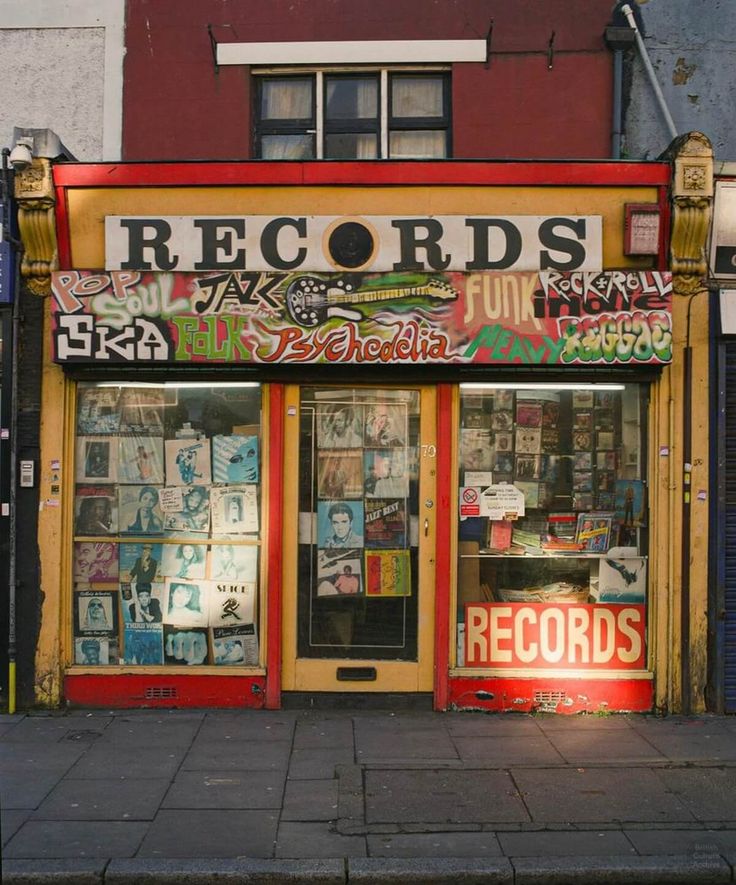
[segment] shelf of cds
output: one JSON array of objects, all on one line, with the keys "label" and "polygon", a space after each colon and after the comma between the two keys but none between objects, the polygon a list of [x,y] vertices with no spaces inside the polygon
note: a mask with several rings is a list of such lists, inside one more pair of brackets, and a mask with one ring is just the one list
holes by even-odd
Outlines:
[{"label": "shelf of cds", "polygon": [[262,393],[258,384],[137,384],[81,383],[77,386],[73,564],[73,664],[81,667],[128,666],[225,666],[258,667],[262,664],[259,645],[261,612],[260,583],[262,524]]},{"label": "shelf of cds", "polygon": [[461,385],[457,621],[461,634],[466,604],[497,603],[608,605],[646,605],[647,557],[646,408],[647,386],[642,384],[531,384]]}]

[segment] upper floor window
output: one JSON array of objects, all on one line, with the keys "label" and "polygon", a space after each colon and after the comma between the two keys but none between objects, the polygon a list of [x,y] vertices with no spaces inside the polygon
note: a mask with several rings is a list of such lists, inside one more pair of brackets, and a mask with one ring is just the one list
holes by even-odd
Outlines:
[{"label": "upper floor window", "polygon": [[261,159],[433,159],[450,157],[450,120],[449,75],[438,71],[401,73],[383,70],[369,73],[335,73],[321,72],[279,76],[263,75],[258,78],[256,126],[256,154]]}]

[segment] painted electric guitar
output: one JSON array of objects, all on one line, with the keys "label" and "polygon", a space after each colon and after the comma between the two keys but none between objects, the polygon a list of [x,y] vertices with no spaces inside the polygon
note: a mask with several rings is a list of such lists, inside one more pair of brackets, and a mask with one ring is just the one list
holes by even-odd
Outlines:
[{"label": "painted electric guitar", "polygon": [[330,280],[312,276],[302,276],[293,281],[287,288],[285,299],[287,310],[294,322],[306,328],[313,328],[333,317],[356,321],[363,319],[363,314],[354,305],[419,296],[442,300],[453,300],[457,298],[457,290],[449,284],[441,281],[430,281],[424,285],[379,289],[366,292],[357,292],[358,284],[349,277]]}]

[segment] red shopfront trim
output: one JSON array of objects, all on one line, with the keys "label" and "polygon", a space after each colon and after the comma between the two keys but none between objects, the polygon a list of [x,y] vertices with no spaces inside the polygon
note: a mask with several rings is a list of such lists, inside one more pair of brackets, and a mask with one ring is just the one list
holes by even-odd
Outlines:
[{"label": "red shopfront trim", "polygon": [[128,674],[107,673],[103,674],[66,674],[64,681],[64,698],[68,705],[86,707],[144,708],[264,708],[266,696],[266,678],[260,675],[255,676],[187,674]]},{"label": "red shopfront trim", "polygon": [[552,712],[564,714],[623,712],[651,712],[654,703],[653,678],[634,679],[625,677],[618,679],[596,679],[586,675],[579,678],[561,678],[543,675],[526,677],[450,677],[447,708],[457,710],[480,710],[488,712]]},{"label": "red shopfront trim", "polygon": [[76,187],[210,186],[258,185],[288,186],[292,185],[457,185],[558,186],[605,185],[620,187],[628,185],[667,186],[670,180],[670,165],[663,162],[576,161],[451,161],[370,161],[352,162],[330,161],[295,163],[283,161],[128,163],[59,164],[54,166],[54,183],[57,188]]},{"label": "red shopfront trim", "polygon": [[269,463],[267,559],[267,621],[266,625],[267,647],[266,669],[267,673],[265,706],[269,709],[279,709],[281,702],[282,611],[283,582],[282,577],[283,547],[283,490],[284,426],[283,421],[284,399],[284,387],[273,383],[269,388],[270,393],[269,408]]}]

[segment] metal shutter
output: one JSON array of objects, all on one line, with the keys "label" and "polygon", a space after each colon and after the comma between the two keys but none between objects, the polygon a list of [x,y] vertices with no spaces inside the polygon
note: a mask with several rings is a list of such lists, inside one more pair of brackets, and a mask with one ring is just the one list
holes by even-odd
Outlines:
[{"label": "metal shutter", "polygon": [[725,418],[725,546],[724,554],[725,564],[725,634],[724,685],[726,712],[736,712],[736,343],[728,343],[725,348],[726,359],[725,374],[726,401]]}]

